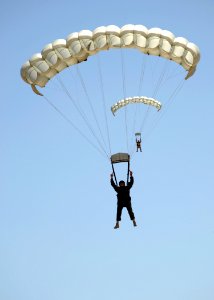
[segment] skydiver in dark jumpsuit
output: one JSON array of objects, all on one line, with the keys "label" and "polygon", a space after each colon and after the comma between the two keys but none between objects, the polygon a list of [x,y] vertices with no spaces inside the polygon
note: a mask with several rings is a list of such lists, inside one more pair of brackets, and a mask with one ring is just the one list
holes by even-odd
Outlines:
[{"label": "skydiver in dark jumpsuit", "polygon": [[141,153],[142,152],[141,145],[141,137],[138,141],[138,139],[136,139],[136,143],[137,149],[136,151],[137,153],[139,148]]},{"label": "skydiver in dark jumpsuit", "polygon": [[117,200],[118,198],[117,205],[117,209],[116,224],[114,228],[115,229],[119,228],[119,221],[121,221],[122,208],[126,207],[129,214],[130,218],[133,222],[133,226],[137,226],[135,219],[134,213],[133,212],[131,203],[130,190],[134,182],[134,179],[132,175],[132,173],[130,170],[130,183],[129,181],[127,186],[126,186],[124,181],[120,181],[119,184],[119,186],[116,185],[113,179],[113,174],[111,174],[111,184],[114,189],[117,193]]}]

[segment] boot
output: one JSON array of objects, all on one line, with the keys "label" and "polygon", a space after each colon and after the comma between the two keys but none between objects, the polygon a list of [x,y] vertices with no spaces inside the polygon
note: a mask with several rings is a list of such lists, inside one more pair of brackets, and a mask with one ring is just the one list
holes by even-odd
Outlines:
[{"label": "boot", "polygon": [[116,222],[116,226],[115,224],[114,229],[118,229],[119,227],[119,222]]},{"label": "boot", "polygon": [[133,220],[133,224],[136,228],[137,224],[136,221],[134,220],[136,219]]}]

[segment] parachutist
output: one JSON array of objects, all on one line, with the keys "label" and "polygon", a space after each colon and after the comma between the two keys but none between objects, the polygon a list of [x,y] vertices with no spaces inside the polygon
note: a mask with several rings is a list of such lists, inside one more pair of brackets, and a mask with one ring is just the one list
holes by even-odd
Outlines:
[{"label": "parachutist", "polygon": [[119,183],[119,186],[116,185],[113,179],[113,174],[109,175],[111,176],[111,184],[114,189],[117,193],[117,199],[118,199],[117,203],[117,207],[116,224],[114,228],[114,229],[118,229],[119,227],[119,223],[121,220],[122,209],[125,207],[126,207],[129,214],[130,218],[133,222],[133,226],[137,226],[135,219],[134,213],[133,212],[131,203],[130,190],[134,182],[134,177],[133,179],[132,171],[130,171],[130,180],[126,186],[125,183],[125,182],[121,180]]},{"label": "parachutist", "polygon": [[136,139],[136,143],[137,149],[136,151],[137,153],[139,148],[141,153],[142,152],[141,145],[141,137],[140,139]]}]

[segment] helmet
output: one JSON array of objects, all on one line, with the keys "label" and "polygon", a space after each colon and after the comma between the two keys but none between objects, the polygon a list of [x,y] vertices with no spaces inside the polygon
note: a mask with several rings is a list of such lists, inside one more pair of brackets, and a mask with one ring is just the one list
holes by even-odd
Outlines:
[{"label": "helmet", "polygon": [[119,186],[124,185],[125,185],[125,183],[122,179],[119,183]]}]

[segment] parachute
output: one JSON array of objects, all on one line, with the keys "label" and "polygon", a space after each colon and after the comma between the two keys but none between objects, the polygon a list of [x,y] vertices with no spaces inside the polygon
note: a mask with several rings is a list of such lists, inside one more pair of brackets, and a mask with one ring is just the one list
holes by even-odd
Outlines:
[{"label": "parachute", "polygon": [[[176,37],[172,32],[158,28],[148,28],[143,25],[128,24],[120,27],[113,25],[99,27],[93,30],[85,30],[71,33],[64,39],[58,39],[46,45],[40,52],[35,54],[21,66],[21,77],[29,85],[35,93],[43,97],[53,109],[79,133],[88,142],[111,162],[112,168],[115,163],[128,162],[128,167],[132,156],[131,145],[135,147],[135,133],[140,136],[142,135],[145,142],[146,125],[148,134],[157,124],[171,101],[182,87],[183,82],[189,78],[195,73],[200,57],[199,48],[193,43],[182,37]],[[121,72],[122,78],[116,82],[116,72],[118,68],[113,69],[117,60],[106,62],[107,68],[111,67],[107,72],[108,79],[104,81],[104,74],[101,68],[100,58],[107,58],[112,49],[119,49],[121,56]],[[52,101],[46,94],[49,84],[53,82],[58,79],[57,83],[75,109],[62,106],[62,98]],[[68,81],[68,86],[60,78],[61,73],[66,74],[66,70],[77,70],[77,76],[73,74],[73,79]],[[182,70],[182,81],[177,85],[177,70],[168,71],[165,62],[177,66],[180,75]],[[175,82],[176,86],[171,94],[167,97],[164,93],[169,90],[165,85],[172,77]],[[99,80],[95,79],[91,72],[96,69],[89,64],[93,61],[93,57],[97,58]],[[130,71],[126,73],[126,67],[123,53],[127,53],[133,61],[128,60]],[[159,75],[155,77],[157,66],[160,60],[164,62]],[[68,112],[77,113],[81,124],[77,124],[77,119],[73,120],[73,116],[69,117]],[[125,107],[113,119],[110,109],[113,114],[121,107]],[[81,95],[74,96],[75,90],[82,89]],[[103,105],[103,114],[97,111],[99,105]],[[163,95],[158,95],[160,87],[164,89]],[[147,61],[155,63],[146,68]],[[145,85],[145,78],[148,73],[150,77]],[[90,84],[86,84],[84,76],[90,80]],[[139,88],[133,88],[139,79]],[[122,99],[113,105],[113,99]],[[37,87],[44,88],[44,93],[39,91]],[[100,95],[98,95],[98,81],[100,85]],[[112,152],[112,142],[115,143],[115,148]],[[153,87],[153,91],[148,90],[149,86]],[[147,105],[129,105],[134,103]],[[126,145],[121,144],[122,138]],[[93,80],[94,87],[90,88]],[[126,97],[132,95],[146,95]],[[135,74],[138,80],[133,79]],[[137,59],[142,58],[142,63]],[[157,111],[153,109],[149,107],[155,107]],[[119,134],[115,134],[117,128]],[[83,77],[80,73],[85,72]],[[94,93],[91,98],[91,91]],[[87,105],[82,102],[86,101]]]},{"label": "parachute", "polygon": [[161,103],[158,101],[152,98],[145,97],[141,96],[134,96],[136,97],[131,97],[123,99],[114,104],[111,108],[111,110],[113,114],[119,109],[127,105],[132,103],[134,104],[139,103],[143,103],[147,105],[150,105],[156,107],[158,111],[161,109]]},{"label": "parachute", "polygon": [[58,39],[44,47],[41,52],[34,55],[22,66],[21,71],[22,79],[33,87],[37,85],[43,88],[50,79],[67,67],[87,60],[89,56],[94,55],[100,51],[104,50],[108,50],[112,48],[133,48],[137,49],[141,52],[146,54],[158,56],[171,60],[181,65],[188,72],[185,78],[186,80],[193,75],[200,58],[200,53],[198,47],[183,37],[176,37],[169,31],[158,28],[147,29],[144,25],[135,25],[129,24],[120,28],[114,25],[98,27],[93,31],[87,30],[71,33],[66,39]]},{"label": "parachute", "polygon": [[138,137],[141,137],[141,133],[137,132],[135,134],[136,137],[140,136]]}]

